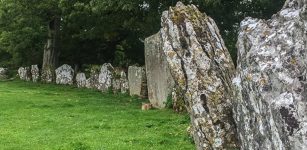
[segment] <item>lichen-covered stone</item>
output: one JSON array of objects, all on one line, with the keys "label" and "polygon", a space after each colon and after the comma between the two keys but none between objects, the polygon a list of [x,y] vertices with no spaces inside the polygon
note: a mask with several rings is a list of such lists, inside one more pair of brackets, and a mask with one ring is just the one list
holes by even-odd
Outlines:
[{"label": "lichen-covered stone", "polygon": [[98,89],[99,86],[98,81],[99,74],[94,73],[90,75],[90,76],[86,81],[86,88],[94,89]]},{"label": "lichen-covered stone", "polygon": [[218,28],[213,19],[201,12],[193,5],[186,6],[179,2],[176,7],[172,7],[167,11],[163,12],[162,19],[162,24],[161,35],[163,43],[163,50],[165,54],[173,77],[175,81],[182,90],[185,96],[185,103],[190,114],[193,131],[193,136],[198,150],[207,149],[228,149],[236,147],[238,143],[236,138],[234,121],[232,117],[232,110],[231,97],[232,95],[231,82],[234,75],[234,65],[227,49],[224,44],[222,37],[220,36]]},{"label": "lichen-covered stone", "polygon": [[145,57],[146,71],[148,90],[148,98],[153,107],[160,108],[164,108],[167,101],[168,96],[171,94],[174,83],[172,76],[171,76],[167,61],[162,49],[162,41],[160,32],[158,33],[145,39]]},{"label": "lichen-covered stone", "polygon": [[98,68],[100,69],[92,68],[94,67],[90,68],[90,76],[86,81],[86,88],[93,89],[98,89],[99,87],[98,79],[100,70],[101,67]]},{"label": "lichen-covered stone", "polygon": [[77,86],[78,88],[82,88],[86,87],[86,81],[87,81],[85,73],[78,73],[76,76],[76,80]]},{"label": "lichen-covered stone", "polygon": [[124,93],[122,94],[127,93],[128,93],[129,89],[129,85],[127,76],[125,71],[122,70],[120,74],[121,86],[121,93]]},{"label": "lichen-covered stone", "polygon": [[186,108],[184,98],[184,93],[180,87],[176,85],[175,85],[172,90],[171,96],[172,100],[173,110],[177,112],[182,112],[186,111]]},{"label": "lichen-covered stone", "polygon": [[234,117],[236,122],[242,150],[248,149],[251,150],[300,150],[307,149],[307,96],[306,92],[307,88],[307,32],[307,0],[287,0],[282,10],[275,15],[270,20],[266,20],[247,18],[241,22],[237,46],[238,48],[238,61],[237,74],[233,81],[236,95],[234,103]]},{"label": "lichen-covered stone", "polygon": [[8,74],[7,76],[8,72],[8,69],[6,68],[0,68],[0,80],[4,80],[8,78]]},{"label": "lichen-covered stone", "polygon": [[133,96],[135,95],[140,97],[142,98],[146,98],[147,96],[147,90],[146,77],[145,68],[143,67],[131,66],[130,65],[128,69],[128,73],[129,91],[130,95]]},{"label": "lichen-covered stone", "polygon": [[41,81],[45,83],[50,83],[54,81],[54,69],[51,67],[46,67],[42,69],[41,76]]},{"label": "lichen-covered stone", "polygon": [[99,85],[98,89],[103,92],[105,92],[110,89],[111,89],[112,85],[112,82],[114,70],[113,66],[109,63],[106,63],[102,65],[99,75],[98,80]]},{"label": "lichen-covered stone", "polygon": [[31,79],[31,74],[30,67],[20,67],[18,70],[18,76],[19,76],[21,80],[30,81]]},{"label": "lichen-covered stone", "polygon": [[31,69],[32,79],[33,82],[38,82],[39,76],[39,70],[38,65],[31,65]]},{"label": "lichen-covered stone", "polygon": [[65,64],[61,66],[55,70],[56,78],[56,84],[72,85],[73,84],[74,72],[74,71],[71,66],[70,66],[66,64]]}]

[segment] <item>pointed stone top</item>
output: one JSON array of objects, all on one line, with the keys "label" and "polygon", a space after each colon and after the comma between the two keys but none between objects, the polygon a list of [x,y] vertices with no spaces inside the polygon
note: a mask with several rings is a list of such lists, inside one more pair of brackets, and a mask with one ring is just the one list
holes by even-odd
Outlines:
[{"label": "pointed stone top", "polygon": [[185,6],[181,1],[178,1],[176,5],[176,7],[180,7]]}]

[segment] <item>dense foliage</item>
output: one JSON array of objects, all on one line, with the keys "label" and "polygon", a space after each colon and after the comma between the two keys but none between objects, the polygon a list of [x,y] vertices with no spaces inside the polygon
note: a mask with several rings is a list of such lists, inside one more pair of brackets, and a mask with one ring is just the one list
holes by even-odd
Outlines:
[{"label": "dense foliage", "polygon": [[[117,66],[127,67],[128,65],[137,63],[144,64],[144,47],[143,42],[145,38],[157,32],[160,27],[160,19],[161,13],[169,7],[175,5],[178,0],[38,0],[0,0],[0,66],[15,67],[22,65],[38,64],[42,64],[43,49],[48,37],[48,24],[51,19],[57,16],[61,18],[60,26],[59,47],[59,64],[66,63],[73,65],[94,64],[101,64],[105,62],[110,62]],[[198,6],[201,11],[205,12],[213,18],[217,23],[225,40],[227,46],[230,50],[234,59],[236,52],[235,46],[238,27],[241,20],[248,16],[260,18],[268,18],[274,13],[279,10],[284,2],[284,0],[182,0],[187,4],[192,3]]]}]

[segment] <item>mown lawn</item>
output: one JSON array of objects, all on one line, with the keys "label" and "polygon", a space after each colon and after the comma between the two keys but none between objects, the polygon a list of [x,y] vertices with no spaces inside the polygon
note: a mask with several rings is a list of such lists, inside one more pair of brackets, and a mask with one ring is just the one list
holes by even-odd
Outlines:
[{"label": "mown lawn", "polygon": [[23,150],[56,150],[69,149],[86,150],[90,149],[95,150],[146,150],[150,149],[154,150],[191,149],[195,149],[189,137],[187,136],[186,129],[189,123],[189,118],[185,115],[179,115],[169,110],[157,110],[143,111],[140,109],[142,100],[119,94],[115,95],[111,94],[104,94],[96,91],[85,89],[78,89],[74,87],[31,83],[20,81],[2,81],[0,84],[0,149]]}]

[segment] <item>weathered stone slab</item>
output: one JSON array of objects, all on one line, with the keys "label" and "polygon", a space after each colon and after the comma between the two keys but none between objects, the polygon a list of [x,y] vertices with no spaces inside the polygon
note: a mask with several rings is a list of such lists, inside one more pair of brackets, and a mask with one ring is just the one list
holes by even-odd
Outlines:
[{"label": "weathered stone slab", "polygon": [[122,94],[127,93],[129,92],[129,84],[127,76],[125,71],[122,70],[120,74],[121,86],[121,93],[124,93]]},{"label": "weathered stone slab", "polygon": [[238,48],[238,64],[236,77],[233,81],[236,89],[236,94],[234,106],[234,114],[241,145],[241,149],[260,150],[300,150],[307,149],[307,75],[307,21],[306,0],[287,0],[282,10],[275,15],[270,20],[266,20],[247,18],[241,22],[237,46]]},{"label": "weathered stone slab", "polygon": [[130,65],[128,69],[128,73],[129,91],[130,95],[133,96],[133,95],[140,96],[142,98],[146,98],[147,96],[147,90],[146,79],[146,75],[144,67],[131,66]]},{"label": "weathered stone slab", "polygon": [[18,76],[19,76],[21,80],[30,81],[31,79],[31,74],[30,67],[20,67],[18,70]]},{"label": "weathered stone slab", "polygon": [[94,89],[98,89],[99,87],[98,79],[99,75],[98,73],[96,74],[91,74],[90,76],[86,81],[86,88]]},{"label": "weathered stone slab", "polygon": [[220,36],[218,28],[213,19],[198,10],[196,6],[192,5],[186,6],[179,2],[176,7],[172,7],[167,11],[163,12],[162,19],[162,24],[161,35],[163,43],[163,50],[165,54],[174,80],[184,93],[186,106],[190,115],[192,126],[192,133],[198,150],[209,149],[232,149],[237,147],[236,131],[234,121],[232,117],[232,105],[231,101],[232,91],[231,82],[234,75],[234,66],[229,53],[224,44],[222,37]]},{"label": "weathered stone slab", "polygon": [[8,78],[8,74],[7,76],[8,72],[8,69],[6,68],[0,68],[0,80],[4,80]]},{"label": "weathered stone slab", "polygon": [[76,80],[77,86],[78,88],[82,88],[86,87],[86,81],[87,81],[85,73],[78,73],[76,76]]},{"label": "weathered stone slab", "polygon": [[[100,69],[92,68],[90,68],[90,76],[86,81],[86,88],[94,89],[98,89],[99,88],[99,84],[98,81]],[[100,66],[99,68],[101,68]]]},{"label": "weathered stone slab", "polygon": [[173,79],[171,75],[165,55],[162,49],[162,41],[160,32],[146,39],[145,40],[145,55],[146,73],[147,79],[148,93],[148,97],[153,107],[158,108],[164,108],[168,97],[171,94],[174,83]]},{"label": "weathered stone slab", "polygon": [[73,68],[70,66],[66,64],[65,64],[61,66],[55,70],[56,76],[56,84],[72,85],[73,84],[74,72]]},{"label": "weathered stone slab", "polygon": [[46,68],[42,69],[41,76],[41,81],[45,83],[52,83],[54,80],[54,69],[50,67],[44,67]]},{"label": "weathered stone slab", "polygon": [[31,69],[32,79],[33,82],[38,82],[39,76],[39,70],[38,65],[31,65]]},{"label": "weathered stone slab", "polygon": [[108,90],[112,88],[112,82],[114,70],[113,66],[109,63],[106,63],[102,65],[99,75],[98,79],[99,87],[98,89],[102,91],[102,92],[106,92]]}]

